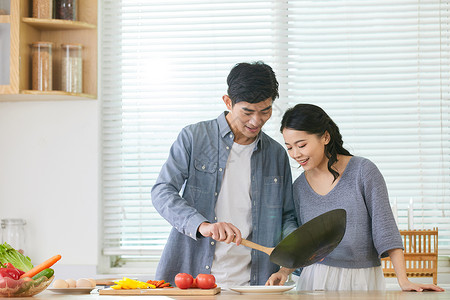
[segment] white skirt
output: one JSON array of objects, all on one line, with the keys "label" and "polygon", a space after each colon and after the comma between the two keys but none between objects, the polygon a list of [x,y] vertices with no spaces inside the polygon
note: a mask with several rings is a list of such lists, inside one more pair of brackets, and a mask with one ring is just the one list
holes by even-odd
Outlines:
[{"label": "white skirt", "polygon": [[362,268],[355,269],[334,267],[316,263],[307,267],[303,268],[297,283],[297,290],[335,290],[343,291],[362,290],[366,291],[373,290],[385,290],[385,281],[382,269],[382,267]]}]

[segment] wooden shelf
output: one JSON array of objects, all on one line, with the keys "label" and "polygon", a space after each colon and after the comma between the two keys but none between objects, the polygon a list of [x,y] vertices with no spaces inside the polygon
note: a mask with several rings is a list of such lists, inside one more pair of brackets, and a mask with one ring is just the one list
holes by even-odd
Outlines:
[{"label": "wooden shelf", "polygon": [[[28,0],[10,0],[10,15],[0,15],[0,24],[5,23],[10,26],[10,45],[9,80],[3,80],[0,85],[0,101],[69,100],[84,100],[97,99],[98,55],[97,51],[98,45],[97,31],[98,1],[88,0],[78,0],[78,21],[55,19],[46,19],[30,18],[32,1]],[[61,44],[74,43],[83,45],[82,55],[83,65],[83,93],[78,95],[61,91]],[[32,56],[30,44],[37,41],[46,41],[54,44],[52,51],[53,60],[52,76],[53,91],[43,92],[32,90]]]},{"label": "wooden shelf", "polygon": [[17,101],[45,101],[50,100],[48,101],[61,100],[92,100],[97,99],[95,95],[80,93],[70,93],[62,91],[41,91],[29,90],[25,90],[20,92],[20,94],[0,94],[0,102]]},{"label": "wooden shelf", "polygon": [[25,91],[21,91],[21,94],[29,95],[33,95],[52,96],[71,96],[83,98],[89,98],[94,99],[97,97],[96,96],[88,94],[82,93],[72,93],[61,91],[45,91],[27,90],[23,90]]},{"label": "wooden shelf", "polygon": [[85,22],[54,19],[48,19],[26,18],[22,18],[22,22],[41,30],[68,30],[91,29],[95,29],[96,26]]}]

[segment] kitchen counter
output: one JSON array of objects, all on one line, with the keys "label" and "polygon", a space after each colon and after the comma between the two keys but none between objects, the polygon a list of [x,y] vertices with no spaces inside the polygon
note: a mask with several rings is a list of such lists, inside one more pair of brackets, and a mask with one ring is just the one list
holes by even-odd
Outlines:
[{"label": "kitchen counter", "polygon": [[114,296],[93,294],[81,295],[73,295],[59,294],[49,291],[45,291],[33,297],[21,298],[10,298],[13,299],[41,300],[47,299],[54,300],[72,300],[76,299],[89,300],[119,300],[123,299],[132,300],[144,299],[167,300],[174,299],[172,300],[183,299],[210,300],[214,299],[221,300],[231,300],[238,299],[246,300],[283,299],[295,300],[306,299],[328,299],[332,300],[353,299],[361,299],[376,300],[380,299],[401,300],[439,300],[450,299],[450,291],[446,290],[445,292],[424,292],[420,293],[414,292],[390,291],[382,292],[331,292],[319,291],[307,292],[303,291],[299,292],[293,291],[286,292],[282,294],[241,294],[231,291],[224,291],[214,296],[125,296]]}]

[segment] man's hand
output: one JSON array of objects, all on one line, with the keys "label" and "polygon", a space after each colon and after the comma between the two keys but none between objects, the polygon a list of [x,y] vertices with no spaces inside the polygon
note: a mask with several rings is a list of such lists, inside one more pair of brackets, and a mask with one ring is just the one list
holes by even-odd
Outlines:
[{"label": "man's hand", "polygon": [[228,244],[235,240],[236,245],[240,245],[242,238],[240,230],[232,224],[224,222],[212,223],[202,222],[198,229],[199,233],[206,237],[211,237],[215,240],[224,242]]}]

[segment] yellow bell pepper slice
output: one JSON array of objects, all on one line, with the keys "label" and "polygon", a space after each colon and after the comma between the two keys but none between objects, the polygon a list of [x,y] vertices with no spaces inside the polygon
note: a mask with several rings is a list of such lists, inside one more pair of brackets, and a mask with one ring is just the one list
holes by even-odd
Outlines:
[{"label": "yellow bell pepper slice", "polygon": [[124,277],[122,278],[124,279],[113,282],[117,285],[111,286],[111,288],[116,289],[141,289],[156,288],[156,286],[148,283]]}]

